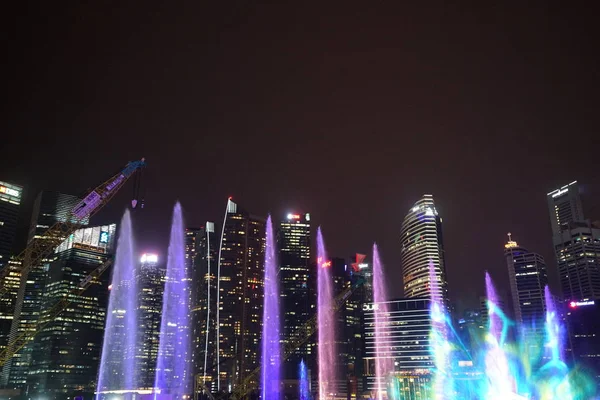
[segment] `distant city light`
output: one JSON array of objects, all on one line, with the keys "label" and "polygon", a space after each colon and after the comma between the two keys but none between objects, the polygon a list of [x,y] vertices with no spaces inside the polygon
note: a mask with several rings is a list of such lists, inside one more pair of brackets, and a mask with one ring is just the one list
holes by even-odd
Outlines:
[{"label": "distant city light", "polygon": [[290,219],[296,220],[300,219],[300,215],[298,214],[293,214],[289,213],[287,216],[287,220],[288,219],[292,220]]},{"label": "distant city light", "polygon": [[140,261],[143,263],[147,262],[154,263],[158,262],[158,255],[156,254],[144,253],[141,257]]},{"label": "distant city light", "polygon": [[324,262],[321,264],[322,268],[326,268],[331,267],[332,264],[331,261],[328,261]]},{"label": "distant city light", "polygon": [[368,268],[369,264],[365,263],[361,263],[359,264],[358,265],[359,269],[361,269]]}]

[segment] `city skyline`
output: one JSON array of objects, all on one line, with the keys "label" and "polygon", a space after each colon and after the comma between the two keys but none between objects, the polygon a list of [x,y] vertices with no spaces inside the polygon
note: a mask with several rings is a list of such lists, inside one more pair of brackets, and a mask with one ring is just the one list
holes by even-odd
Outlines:
[{"label": "city skyline", "polygon": [[[513,232],[527,248],[536,249],[553,269],[553,252],[544,195],[576,179],[584,185],[593,214],[599,214],[600,180],[597,171],[598,93],[597,54],[589,51],[596,22],[586,8],[525,4],[481,4],[468,10],[442,2],[425,7],[419,4],[378,3],[367,9],[351,2],[339,7],[327,3],[316,13],[309,5],[193,4],[163,8],[149,3],[144,10],[124,5],[115,10],[102,3],[23,9],[28,18],[8,26],[15,38],[6,49],[12,74],[5,91],[9,103],[3,123],[3,148],[8,149],[0,160],[0,178],[26,187],[25,203],[43,188],[77,195],[104,178],[102,171],[113,170],[116,161],[145,157],[153,163],[144,180],[146,204],[139,228],[149,252],[165,246],[171,205],[178,198],[188,213],[190,227],[219,216],[229,195],[259,215],[283,215],[294,210],[308,210],[315,224],[328,229],[331,254],[345,255],[368,250],[373,240],[378,243],[391,279],[399,280],[400,255],[396,243],[401,214],[423,193],[433,193],[444,217],[448,280],[460,292],[469,292],[460,276],[489,269],[503,289],[508,287],[502,257],[491,258],[503,244],[506,232]],[[117,221],[130,198],[121,193],[95,223]],[[355,229],[344,228],[349,217]]]}]

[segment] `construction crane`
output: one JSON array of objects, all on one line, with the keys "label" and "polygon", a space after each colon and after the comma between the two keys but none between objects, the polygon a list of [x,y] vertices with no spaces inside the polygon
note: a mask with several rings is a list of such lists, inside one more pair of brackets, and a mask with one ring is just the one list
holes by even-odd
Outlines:
[{"label": "construction crane", "polygon": [[[42,264],[47,257],[60,245],[62,241],[81,227],[82,223],[94,215],[108,203],[127,181],[130,177],[147,165],[143,157],[142,160],[129,162],[126,166],[103,183],[92,190],[71,211],[65,221],[59,221],[52,226],[42,235],[43,239],[34,238],[21,253],[17,258],[21,263],[19,268],[4,268],[0,273],[0,298],[4,297],[10,289],[6,283],[6,276],[11,272],[20,273],[20,283],[15,304],[15,310],[8,343],[5,349],[0,354],[0,366],[4,366],[13,356],[19,350],[44,327],[39,324],[34,331],[18,334],[21,310],[29,273],[32,267]],[[101,265],[81,282],[79,286],[72,294],[80,294],[88,288],[110,265],[111,260]],[[49,310],[49,316],[54,315],[55,319],[67,306],[71,300],[68,295]],[[136,207],[138,199],[134,198],[132,202],[132,207]],[[139,178],[136,183],[136,191],[139,187]],[[48,322],[53,320],[47,318]],[[137,193],[133,192],[136,198]]]},{"label": "construction crane", "polygon": [[[26,276],[33,266],[38,265],[53,252],[55,248],[61,244],[63,240],[82,226],[82,222],[94,215],[108,203],[134,173],[147,165],[144,158],[140,160],[129,162],[123,169],[88,193],[84,199],[74,207],[66,221],[60,221],[51,226],[43,235],[45,239],[34,239],[27,246],[16,258],[22,261],[21,266],[16,272],[20,273],[22,282],[26,280]],[[4,268],[0,273],[0,298],[4,297],[9,289],[5,283],[5,279],[8,274],[15,271]],[[137,204],[137,199],[132,199],[132,205],[134,209]]]},{"label": "construction crane", "polygon": [[[305,344],[318,329],[318,313],[312,317],[296,331],[289,342],[284,346],[282,354],[282,360],[286,360],[299,348]],[[247,375],[245,379],[233,389],[230,400],[240,400],[253,390],[252,381],[256,380],[261,370],[261,365]],[[359,277],[356,281],[341,292],[333,301],[332,309],[334,313],[340,309],[357,288],[363,285],[365,281],[364,277]]]},{"label": "construction crane", "polygon": [[4,366],[9,359],[26,345],[31,340],[49,324],[57,318],[68,307],[72,300],[82,294],[94,283],[98,283],[100,277],[113,263],[113,259],[108,259],[94,270],[84,279],[80,283],[77,288],[74,289],[57,302],[42,315],[43,321],[37,325],[35,331],[28,331],[24,332],[9,342],[5,349],[0,354],[0,367]]}]

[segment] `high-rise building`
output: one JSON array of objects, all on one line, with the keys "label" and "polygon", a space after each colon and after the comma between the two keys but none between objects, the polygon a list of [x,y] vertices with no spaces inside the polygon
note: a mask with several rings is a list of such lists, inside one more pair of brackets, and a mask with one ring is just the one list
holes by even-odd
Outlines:
[{"label": "high-rise building", "polygon": [[563,298],[567,301],[583,301],[600,298],[600,227],[585,219],[577,182],[575,181],[547,194],[548,203],[553,235],[553,243],[558,266],[561,289]]},{"label": "high-rise building", "polygon": [[[278,231],[279,265],[279,271],[281,298],[282,346],[288,343],[298,333],[301,326],[307,322],[310,317],[311,306],[308,283],[310,272],[310,236],[311,232],[310,225],[310,213],[302,214],[290,213],[280,222]],[[312,367],[312,347],[310,342],[304,345],[285,361],[283,373],[285,379],[298,379],[298,364],[303,359]]]},{"label": "high-rise building", "polygon": [[3,287],[7,288],[7,292],[0,298],[0,351],[6,349],[9,339],[12,322],[14,315],[15,303],[17,298],[20,281],[21,272],[20,270],[22,262],[12,257],[4,268],[9,268],[7,275],[3,279]]},{"label": "high-rise building", "polygon": [[139,389],[144,390],[153,389],[155,382],[156,363],[159,349],[160,328],[162,313],[162,301],[164,290],[166,268],[157,254],[145,253],[141,255],[139,267],[136,271],[136,280],[140,294],[138,306],[139,336],[136,359],[136,373],[139,377],[134,381],[138,382]]},{"label": "high-rise building", "polygon": [[[48,395],[57,394],[72,396],[85,393],[92,394],[96,388],[96,380],[100,361],[109,291],[109,273],[92,279],[90,286],[82,294],[78,290],[81,284],[88,276],[110,257],[113,251],[116,224],[79,229],[56,249],[55,260],[49,264],[40,313],[38,332],[34,339],[32,357],[27,377],[28,393]],[[71,303],[57,318],[53,314],[53,307],[66,297]]]},{"label": "high-rise building", "polygon": [[215,226],[213,222],[206,222],[196,237],[196,255],[193,269],[191,314],[192,326],[192,357],[193,373],[196,384],[205,385],[216,392],[216,368],[215,364],[216,356],[216,310],[217,300],[216,283],[217,271],[217,249],[219,244],[215,232]]},{"label": "high-rise building", "polygon": [[[426,373],[434,368],[434,362],[430,342],[430,333],[432,326],[432,322],[429,310],[430,302],[429,298],[413,298],[411,299],[400,299],[387,302],[389,312],[387,320],[382,328],[389,336],[390,346],[390,353],[394,362],[394,369],[398,376],[412,375]],[[377,358],[375,340],[375,312],[379,307],[379,303],[368,303],[363,305],[365,317],[365,372],[368,384],[367,390],[372,391],[377,390],[377,383],[375,373],[375,366]],[[385,385],[382,381],[380,390],[387,390]],[[422,382],[429,382],[427,379]]]},{"label": "high-rise building", "polygon": [[572,301],[567,303],[566,312],[566,318],[572,355],[576,363],[581,365],[587,369],[589,373],[593,375],[597,384],[600,384],[600,339],[600,305],[597,301],[591,300],[585,301]]},{"label": "high-rise building", "polygon": [[[425,194],[422,198],[415,203],[404,219],[401,230],[401,258],[405,298],[422,298],[434,295],[444,301],[448,306],[448,289],[444,256],[442,229],[442,220],[437,211],[432,195]],[[437,283],[433,285],[430,281],[430,265],[432,265]],[[432,293],[432,287],[436,287],[436,293]]]},{"label": "high-rise building", "polygon": [[547,194],[547,199],[551,222],[552,231],[553,235],[562,232],[565,226],[572,222],[577,222],[585,220],[583,212],[583,208],[577,181],[574,181],[569,184],[552,191]]},{"label": "high-rise building", "polygon": [[[14,338],[26,331],[34,331],[37,325],[43,300],[42,296],[47,276],[47,271],[51,262],[56,258],[56,254],[52,254],[37,265],[31,265],[28,273],[20,276],[20,284],[10,331],[10,337]],[[36,198],[34,203],[28,241],[61,240],[63,241],[67,239],[66,235],[57,238],[46,235],[46,231],[57,222],[76,221],[70,212],[80,199],[74,196],[50,191],[43,191]],[[18,352],[6,363],[2,373],[1,384],[9,388],[24,388],[27,380],[27,375],[31,361],[33,344],[29,343]],[[78,221],[82,225],[87,225],[88,218]]]},{"label": "high-rise building", "polygon": [[217,286],[218,298],[216,335],[217,339],[217,390],[229,391],[260,364],[260,340],[262,328],[262,306],[264,290],[265,219],[252,216],[229,198],[223,224],[219,250],[217,274]]},{"label": "high-rise building", "polygon": [[10,259],[13,254],[19,213],[23,189],[21,186],[0,181],[0,270],[3,271],[6,267],[8,270],[0,283],[9,290],[0,298],[0,349],[5,349],[9,340],[12,323],[14,316],[15,306],[18,295],[18,289],[21,275],[19,271],[20,262]]},{"label": "high-rise building", "polygon": [[544,326],[538,322],[544,321],[546,308],[544,290],[548,283],[546,265],[542,256],[519,246],[517,242],[513,241],[509,232],[509,239],[504,248],[504,254],[508,271],[511,294],[514,312],[514,320],[518,323],[527,326]]},{"label": "high-rise building", "polygon": [[13,251],[13,246],[16,234],[17,224],[23,189],[23,187],[5,182],[0,181],[0,270],[8,264],[11,255]]}]

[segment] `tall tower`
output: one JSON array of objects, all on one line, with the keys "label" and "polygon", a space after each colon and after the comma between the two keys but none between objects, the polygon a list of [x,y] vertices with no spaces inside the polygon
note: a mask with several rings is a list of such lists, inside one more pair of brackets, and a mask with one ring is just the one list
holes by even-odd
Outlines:
[{"label": "tall tower", "polygon": [[[279,272],[282,307],[282,345],[288,343],[310,317],[310,302],[308,282],[310,270],[310,213],[303,214],[289,213],[280,223],[278,233],[279,261]],[[284,379],[298,379],[298,366],[301,360],[305,359],[309,366],[313,366],[310,361],[311,343],[306,343],[284,362]]]},{"label": "tall tower", "polygon": [[217,282],[217,258],[219,242],[215,232],[215,223],[207,221],[198,234],[196,240],[196,255],[193,269],[191,314],[192,320],[192,340],[193,372],[196,388],[198,383],[208,386],[211,390],[216,391],[217,371],[215,364],[216,358],[216,347],[215,334],[216,330]]},{"label": "tall tower", "polygon": [[162,301],[163,297],[166,271],[165,265],[161,263],[157,254],[149,253],[143,253],[139,261],[139,267],[136,271],[137,284],[140,291],[138,308],[139,332],[139,345],[136,350],[136,372],[138,379],[139,389],[152,389],[155,382],[156,363],[158,357],[161,319],[162,313]]},{"label": "tall tower", "polygon": [[[417,201],[405,217],[401,229],[401,258],[405,298],[429,298],[433,295],[438,296],[444,303],[448,305],[448,289],[444,257],[442,230],[442,220],[436,209],[432,195],[425,194],[422,198]],[[433,265],[435,278],[437,279],[436,292],[432,294],[430,278],[430,265]]]},{"label": "tall tower", "polygon": [[[109,288],[109,274],[94,278],[89,288],[81,294],[73,293],[80,286],[81,282],[113,253],[116,224],[79,229],[56,249],[55,260],[49,265],[40,313],[39,322],[43,327],[34,339],[31,363],[26,377],[30,394],[40,394],[70,397],[85,393],[91,393],[95,390],[104,334]],[[52,315],[54,305],[65,297],[70,300],[69,306],[56,318]]]},{"label": "tall tower", "polygon": [[507,242],[504,247],[504,254],[508,270],[515,321],[521,324],[525,323],[528,326],[533,326],[532,323],[536,326],[543,326],[537,322],[543,321],[546,310],[544,289],[548,282],[546,265],[542,256],[536,253],[530,252],[526,249],[521,247],[514,241],[509,233]]},{"label": "tall tower", "polygon": [[582,301],[600,298],[600,227],[585,219],[582,209],[582,205],[577,182],[575,181],[547,194],[548,203],[553,235],[553,242],[559,273],[562,295],[566,301]]},{"label": "tall tower", "polygon": [[11,270],[3,280],[2,284],[6,287],[11,289],[0,299],[0,349],[4,349],[8,342],[14,311],[20,279],[20,273],[18,270],[21,262],[9,259],[14,249],[13,247],[16,234],[18,218],[23,188],[19,186],[0,181],[0,270],[7,267]]},{"label": "tall tower", "polygon": [[[38,265],[32,265],[28,273],[20,276],[20,285],[15,307],[10,333],[11,337],[36,328],[40,314],[43,298],[43,294],[49,266],[57,255],[53,254]],[[77,222],[71,215],[71,210],[81,199],[75,196],[52,191],[42,191],[36,198],[34,202],[28,240],[30,242],[34,240],[41,241],[49,239],[45,234],[48,229],[56,223],[70,220],[84,225],[88,225],[88,218]],[[32,355],[32,343],[30,342],[14,356],[5,366],[2,372],[2,384],[9,388],[24,388]],[[66,235],[60,238],[67,241]],[[74,239],[74,234],[69,238]]]},{"label": "tall tower", "polygon": [[229,391],[259,365],[260,341],[262,326],[262,303],[264,291],[264,269],[265,223],[264,219],[253,216],[229,199],[222,229],[219,249],[217,275],[217,286],[218,298],[216,335],[217,339],[217,390]]},{"label": "tall tower", "polygon": [[23,189],[21,186],[12,184],[6,182],[0,181],[0,270],[8,264],[13,247],[17,226],[17,222]]}]

